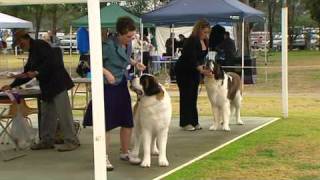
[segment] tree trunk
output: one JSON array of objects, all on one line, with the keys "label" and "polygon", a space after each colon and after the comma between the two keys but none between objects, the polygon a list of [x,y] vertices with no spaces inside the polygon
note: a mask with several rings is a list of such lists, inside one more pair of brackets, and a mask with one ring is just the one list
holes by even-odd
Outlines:
[{"label": "tree trunk", "polygon": [[269,38],[270,42],[269,47],[271,50],[273,47],[273,30],[274,20],[276,9],[276,4],[275,0],[270,0],[268,3],[268,26]]},{"label": "tree trunk", "polygon": [[43,6],[39,5],[35,7],[35,20],[36,26],[35,39],[38,39],[38,35],[40,30],[42,17],[43,15]]},{"label": "tree trunk", "polygon": [[52,10],[52,24],[51,31],[53,36],[56,36],[57,26],[58,18],[57,13],[58,9],[58,5],[53,5]]},{"label": "tree trunk", "polygon": [[295,38],[294,29],[295,9],[295,2],[293,2],[290,0],[288,2],[288,17],[289,15],[288,21],[289,31],[288,29],[289,43],[289,50],[291,51],[293,48],[293,42]]}]

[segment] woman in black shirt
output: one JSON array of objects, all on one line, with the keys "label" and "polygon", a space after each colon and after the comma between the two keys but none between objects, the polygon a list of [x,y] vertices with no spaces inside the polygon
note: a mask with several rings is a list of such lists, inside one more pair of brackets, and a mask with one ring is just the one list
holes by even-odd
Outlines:
[{"label": "woman in black shirt", "polygon": [[179,87],[180,97],[180,125],[184,130],[191,131],[202,129],[198,121],[197,103],[198,91],[200,80],[200,75],[202,74],[206,76],[212,76],[211,72],[203,68],[204,60],[208,52],[208,36],[210,32],[210,24],[206,20],[202,19],[197,21],[193,28],[192,34],[190,36],[186,41],[183,47],[182,54],[177,62],[175,67],[178,87]]}]

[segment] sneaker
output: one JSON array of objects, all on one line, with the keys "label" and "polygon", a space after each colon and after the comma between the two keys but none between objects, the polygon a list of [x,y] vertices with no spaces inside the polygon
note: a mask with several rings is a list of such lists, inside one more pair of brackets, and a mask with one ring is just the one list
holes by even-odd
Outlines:
[{"label": "sneaker", "polygon": [[49,149],[53,149],[54,147],[54,145],[49,143],[41,142],[37,144],[33,144],[31,147],[31,150],[40,150]]},{"label": "sneaker", "polygon": [[120,159],[125,161],[129,161],[129,153],[120,153]]},{"label": "sneaker", "polygon": [[195,127],[194,127],[191,125],[187,125],[183,127],[182,127],[184,131],[195,131],[196,130]]},{"label": "sneaker", "polygon": [[194,126],[195,130],[201,130],[203,128],[199,125],[201,124],[196,124],[198,125]]},{"label": "sneaker", "polygon": [[113,165],[111,164],[108,158],[108,154],[106,157],[106,165],[107,171],[113,171],[114,169]]},{"label": "sneaker", "polygon": [[80,146],[80,144],[70,143],[66,143],[62,145],[57,148],[57,151],[61,152],[72,151],[76,149]]}]

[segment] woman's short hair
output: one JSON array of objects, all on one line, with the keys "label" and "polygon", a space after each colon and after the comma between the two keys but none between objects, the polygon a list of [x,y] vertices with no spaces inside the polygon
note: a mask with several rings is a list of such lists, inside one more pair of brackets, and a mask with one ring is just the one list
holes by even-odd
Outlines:
[{"label": "woman's short hair", "polygon": [[116,29],[119,34],[122,35],[126,34],[131,31],[135,31],[136,29],[134,21],[129,17],[127,16],[122,16],[124,17],[119,17],[116,24]]},{"label": "woman's short hair", "polygon": [[210,28],[210,23],[205,19],[201,19],[197,21],[193,27],[193,29],[191,35],[191,36],[196,37],[198,37],[200,33],[201,30],[205,28]]}]

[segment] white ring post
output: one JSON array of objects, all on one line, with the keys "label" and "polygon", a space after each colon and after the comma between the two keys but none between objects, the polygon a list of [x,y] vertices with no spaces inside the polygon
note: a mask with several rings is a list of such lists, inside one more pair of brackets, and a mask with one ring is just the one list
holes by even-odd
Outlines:
[{"label": "white ring post", "polygon": [[241,66],[242,68],[241,74],[242,80],[242,89],[244,89],[244,48],[245,48],[244,46],[245,42],[244,44],[245,33],[244,31],[245,27],[245,23],[243,18],[242,23],[242,37],[241,48],[242,48],[241,52],[242,52],[241,54],[242,58],[241,56],[242,60]]},{"label": "white ring post", "polygon": [[90,49],[91,63],[92,82],[91,84],[92,88],[92,93],[93,129],[94,155],[94,172],[95,180],[107,180],[106,163],[106,155],[105,132],[105,122],[104,99],[103,87],[102,60],[102,45],[101,34],[100,5],[100,1],[94,0],[87,0],[89,29]]},{"label": "white ring post", "polygon": [[282,103],[283,113],[283,117],[286,118],[288,117],[288,7],[285,5],[282,9]]},{"label": "white ring post", "polygon": [[69,49],[70,47],[69,52],[70,57],[72,54],[72,26],[70,26],[69,36],[70,40]]}]

